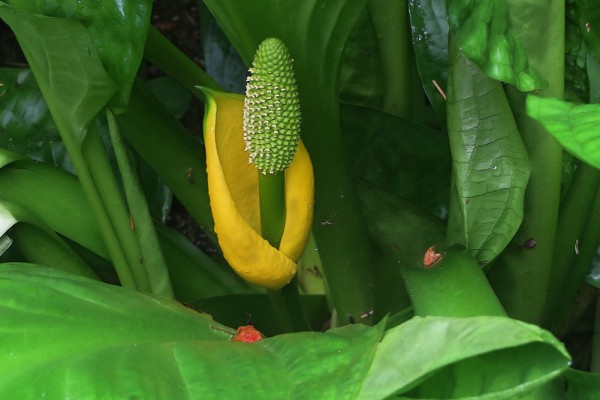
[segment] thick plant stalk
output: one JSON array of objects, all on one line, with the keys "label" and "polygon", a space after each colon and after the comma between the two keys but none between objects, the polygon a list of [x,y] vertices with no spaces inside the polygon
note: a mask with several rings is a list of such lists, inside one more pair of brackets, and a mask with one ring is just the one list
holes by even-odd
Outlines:
[{"label": "thick plant stalk", "polygon": [[[525,94],[518,92],[514,89],[508,89],[507,94],[521,135],[529,156],[531,167],[531,175],[526,192],[523,222],[510,247],[502,255],[489,274],[491,283],[507,311],[512,317],[534,323],[541,323],[545,305],[549,279],[553,261],[560,196],[562,149],[558,142],[537,122],[527,116],[525,112]],[[564,83],[564,2],[556,1],[537,0],[527,4],[527,15],[518,15],[525,22],[535,20],[535,25],[528,24],[529,30],[524,28],[519,39],[525,43],[530,63],[548,83],[548,87],[537,94],[543,97],[562,98]],[[532,240],[536,243],[534,248],[528,248],[520,245]],[[517,21],[511,21],[515,32],[522,26]],[[516,1],[509,9],[519,6]]]},{"label": "thick plant stalk", "polygon": [[411,98],[411,75],[409,59],[409,28],[408,7],[406,1],[368,0],[368,7],[377,37],[382,60],[384,85],[385,89],[382,108],[386,111],[406,118],[410,118],[410,111],[415,99]]},{"label": "thick plant stalk", "polygon": [[596,216],[600,205],[597,189],[600,171],[586,164],[581,164],[576,171],[565,198],[562,203],[559,216],[553,264],[548,287],[547,300],[544,317],[544,325],[549,327],[556,332],[564,321],[568,308],[572,304],[578,288],[581,284],[588,266],[594,254],[597,243],[600,226],[600,219]]},{"label": "thick plant stalk", "polygon": [[216,81],[200,68],[154,27],[150,26],[148,32],[144,53],[145,58],[154,64],[164,72],[178,81],[183,86],[202,100],[202,96],[200,92],[193,89],[198,85],[222,91],[222,87]]},{"label": "thick plant stalk", "polygon": [[477,261],[461,246],[456,246],[438,254],[432,246],[425,255],[424,265],[419,267],[407,267],[402,269],[402,274],[416,315],[421,316],[468,317],[479,316],[506,316],[505,312]]}]

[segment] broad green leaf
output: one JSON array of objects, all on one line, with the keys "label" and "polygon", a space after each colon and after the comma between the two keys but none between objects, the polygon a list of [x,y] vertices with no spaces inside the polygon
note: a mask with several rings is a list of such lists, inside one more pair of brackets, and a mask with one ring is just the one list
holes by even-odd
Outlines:
[{"label": "broad green leaf", "polygon": [[546,129],[551,134],[557,139],[564,148],[578,158],[597,168],[600,168],[600,130],[598,124],[600,120],[600,104],[575,104],[552,98],[545,98],[529,95],[527,99],[527,114],[541,123]]},{"label": "broad green leaf", "polygon": [[483,264],[490,262],[505,248],[519,228],[523,217],[523,201],[530,170],[527,153],[521,140],[514,118],[500,82],[488,78],[464,55],[457,51],[452,53],[448,91],[448,128],[453,161],[454,176],[460,211],[460,220],[462,237],[449,237],[451,243],[462,243]]},{"label": "broad green leaf", "polygon": [[352,399],[356,397],[383,333],[383,325],[374,328],[358,325],[332,330],[326,333],[296,333],[267,338],[253,344],[229,342],[234,331],[213,321],[208,315],[197,313],[174,302],[163,300],[117,287],[75,277],[37,266],[12,264],[0,268],[0,308],[6,323],[0,331],[0,348],[7,356],[0,361],[4,373],[0,379],[0,396],[23,398],[101,398],[136,397],[145,399],[184,398],[199,399],[246,398],[250,395],[263,399],[312,398]]},{"label": "broad green leaf", "polygon": [[390,193],[398,196],[430,213],[443,219],[446,218],[449,195],[448,190],[451,172],[451,161],[449,155],[449,148],[446,136],[427,127],[387,113],[364,107],[344,105],[340,108],[344,139],[352,165],[352,172],[356,178],[360,178],[384,189]]},{"label": "broad green leaf", "polygon": [[[302,109],[302,128],[301,137],[309,152],[315,170],[315,192],[319,194],[319,201],[315,202],[313,229],[326,277],[330,276],[328,283],[333,303],[343,321],[358,320],[365,311],[372,309],[372,270],[368,267],[372,261],[372,248],[362,218],[358,218],[360,211],[348,167],[339,126],[339,107],[338,72],[345,43],[361,12],[366,4],[366,0],[344,0],[333,2],[325,2],[318,0],[297,1],[293,0],[256,0],[248,3],[232,0],[204,0],[204,2],[244,61],[249,65],[260,42],[269,37],[277,37],[285,43],[293,59]],[[334,224],[321,226],[320,222],[334,216]],[[345,276],[343,280],[332,278],[335,276]],[[354,296],[347,296],[350,291]]]},{"label": "broad green leaf", "polygon": [[[112,102],[113,111],[122,111],[126,108],[127,102],[132,85],[142,58],[145,40],[150,18],[152,2],[148,0],[104,0],[100,2],[92,0],[61,0],[52,2],[23,0],[10,0],[6,1],[19,11],[51,17],[58,17],[81,22],[90,38],[108,75],[120,87],[116,97]],[[49,32],[49,38],[55,37]]]},{"label": "broad green leaf", "polygon": [[446,119],[446,100],[435,84],[439,85],[440,89],[445,93],[447,86],[448,54],[448,25],[445,1],[429,0],[410,0],[409,9],[412,28],[412,40],[418,69],[425,92],[434,110],[441,118],[444,126]]},{"label": "broad green leaf", "polygon": [[478,317],[468,318],[416,317],[408,322],[388,331],[379,346],[369,372],[363,385],[359,398],[366,399],[377,399],[399,394],[406,399],[442,398],[449,399],[473,398],[482,399],[513,399],[553,379],[567,369],[570,359],[563,345],[549,333],[537,327],[504,317]]},{"label": "broad green leaf", "polygon": [[0,238],[10,237],[12,246],[16,247],[21,255],[28,261],[41,263],[71,273],[94,279],[98,279],[96,274],[92,270],[69,246],[40,219],[35,214],[16,203],[0,199]]},{"label": "broad green leaf", "polygon": [[51,18],[23,12],[0,1],[0,16],[14,31],[55,120],[59,119],[64,124],[68,124],[72,129],[73,141],[80,144],[85,134],[86,125],[101,110],[116,91],[116,86],[103,68],[94,44],[82,23],[78,21],[64,18]]},{"label": "broad green leaf", "polygon": [[[522,214],[523,195],[529,172],[527,157],[500,84],[487,78],[467,59],[458,55],[451,70],[451,82],[449,94],[449,130],[455,165],[455,174],[460,202],[460,216],[463,220],[465,241],[470,249],[490,252],[479,261],[488,261],[500,252],[512,237],[519,225]],[[492,202],[496,205],[490,208],[488,202]]]},{"label": "broad green leaf", "polygon": [[28,210],[53,230],[73,240],[104,257],[108,257],[108,253],[98,230],[94,217],[90,212],[90,208],[76,177],[57,168],[44,164],[37,164],[31,161],[20,161],[0,169],[0,185],[3,199],[10,201]]},{"label": "broad green leaf", "polygon": [[39,161],[52,161],[55,146],[62,146],[61,139],[31,71],[27,69],[9,68],[1,68],[0,73],[0,81],[2,85],[2,96],[0,96],[0,146],[27,156]]},{"label": "broad green leaf", "polygon": [[[36,160],[52,163],[69,172],[75,174],[74,168],[60,136],[36,82],[30,70],[18,68],[0,69],[0,80],[6,89],[3,96],[0,96],[0,128],[3,132],[0,136],[0,146],[30,157]],[[133,159],[137,161],[137,169],[153,216],[160,221],[165,221],[170,209],[172,196],[170,191],[158,176],[142,160],[137,160],[134,154],[130,153]],[[109,142],[106,125],[101,125],[100,129],[108,149],[109,157],[115,169],[117,168],[112,149]],[[168,95],[163,94],[162,99],[166,101],[173,98],[174,94]],[[181,95],[186,105],[185,99],[188,95]]]},{"label": "broad green leaf", "polygon": [[592,400],[597,399],[598,395],[600,392],[600,374],[596,373],[580,371],[571,368],[567,370],[565,375],[567,391],[567,400]]},{"label": "broad green leaf", "polygon": [[524,47],[513,34],[509,14],[513,12],[509,7],[507,0],[486,0],[482,1],[470,0],[448,0],[448,20],[450,29],[460,50],[480,67],[485,74],[494,79],[514,85],[520,90],[525,92],[543,88],[547,85],[535,70],[530,67]]}]

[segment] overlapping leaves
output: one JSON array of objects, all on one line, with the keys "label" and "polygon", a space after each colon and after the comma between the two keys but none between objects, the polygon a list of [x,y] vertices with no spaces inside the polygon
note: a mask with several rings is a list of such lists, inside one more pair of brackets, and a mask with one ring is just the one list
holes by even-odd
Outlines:
[{"label": "overlapping leaves", "polygon": [[[423,390],[433,397],[461,398],[476,395],[508,398],[536,387],[558,375],[568,367],[568,356],[560,343],[546,332],[536,327],[505,318],[484,317],[463,319],[451,318],[416,318],[384,334],[382,324],[375,327],[354,325],[319,333],[310,332],[281,335],[251,344],[230,342],[234,331],[215,322],[207,315],[190,310],[176,303],[31,264],[5,264],[0,267],[0,308],[5,322],[0,329],[0,349],[5,355],[0,361],[4,373],[0,379],[0,396],[27,398],[68,398],[137,397],[147,399],[178,398],[246,398],[279,399],[288,398],[375,399],[401,393],[416,394]],[[453,376],[455,385],[430,385],[427,380]],[[479,386],[459,384],[467,381],[482,382]]]}]

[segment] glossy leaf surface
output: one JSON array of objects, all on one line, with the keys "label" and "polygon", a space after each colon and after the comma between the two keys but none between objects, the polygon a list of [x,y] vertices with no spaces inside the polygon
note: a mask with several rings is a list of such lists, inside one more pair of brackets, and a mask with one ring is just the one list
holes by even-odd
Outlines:
[{"label": "glossy leaf surface", "polygon": [[448,5],[448,17],[449,25],[460,50],[471,59],[491,78],[512,84],[522,91],[529,91],[545,87],[546,84],[536,71],[530,67],[526,52],[511,30],[509,15],[509,7],[507,1],[486,0],[482,1],[470,0],[449,0]]},{"label": "glossy leaf surface", "polygon": [[[492,260],[505,248],[519,228],[523,217],[523,201],[530,170],[527,154],[522,142],[512,113],[501,84],[485,76],[473,63],[460,53],[455,52],[449,74],[448,107],[448,127],[453,160],[455,184],[458,197],[464,244],[476,257],[480,263],[486,263]],[[460,238],[451,238],[455,242]]]},{"label": "glossy leaf surface", "polygon": [[600,167],[600,104],[581,104],[577,105],[553,98],[545,98],[529,95],[527,99],[527,112],[529,116],[539,121],[567,150],[580,159],[599,169]]},{"label": "glossy leaf surface", "polygon": [[412,28],[412,40],[418,69],[425,92],[436,113],[441,116],[441,120],[445,122],[446,108],[446,100],[435,86],[436,82],[445,93],[447,89],[448,52],[448,25],[445,1],[429,0],[410,0],[409,9]]},{"label": "glossy leaf surface", "polygon": [[302,333],[278,336],[251,344],[229,342],[235,331],[214,322],[208,315],[197,313],[174,302],[162,300],[120,288],[75,277],[37,266],[12,264],[0,267],[0,304],[5,320],[12,322],[0,330],[1,348],[11,356],[3,358],[3,369],[10,367],[0,380],[0,393],[25,398],[66,398],[137,397],[147,399],[182,398],[243,398],[250,394],[265,399],[298,398],[325,398],[350,399],[355,397],[383,333],[382,327],[372,328],[356,325],[324,333]]},{"label": "glossy leaf surface", "polygon": [[[149,22],[152,2],[148,0],[112,0],[99,2],[92,0],[62,0],[51,2],[45,2],[25,0],[11,0],[7,2],[17,9],[29,13],[52,17],[58,17],[81,22],[90,38],[108,75],[119,87],[118,95],[113,101],[112,106],[115,111],[125,109],[134,78],[137,72],[142,56],[146,34]],[[49,38],[56,37],[48,33]]]},{"label": "glossy leaf surface", "polygon": [[[407,399],[444,398],[512,399],[534,387],[555,378],[568,367],[569,357],[562,344],[547,332],[537,327],[502,317],[444,318],[416,317],[408,322],[387,332],[379,347],[361,392],[360,399],[377,399],[400,393]],[[399,338],[411,338],[406,341]]]},{"label": "glossy leaf surface", "polygon": [[30,70],[13,68],[2,68],[0,72],[0,80],[2,84],[2,94],[0,98],[0,146],[7,149],[26,155],[39,161],[48,161],[53,160],[53,151],[56,146],[62,146],[60,137],[33,76]]},{"label": "glossy leaf surface", "polygon": [[[510,398],[555,377],[567,368],[569,358],[561,344],[549,334],[536,327],[505,318],[415,318],[391,330],[383,337],[383,326],[371,327],[353,325],[320,333],[308,332],[282,335],[261,340],[252,344],[230,342],[236,331],[218,324],[207,315],[195,312],[176,303],[30,264],[3,264],[0,271],[0,304],[6,324],[0,331],[0,349],[7,355],[0,362],[5,372],[0,379],[0,394],[28,398],[48,397],[53,398],[93,398],[123,396],[150,399],[175,398],[246,398],[250,395],[265,399],[297,398],[376,399],[399,393],[411,395],[425,389],[430,397],[458,398],[479,395],[483,398]],[[454,385],[430,385],[428,379],[438,380],[453,376]],[[465,382],[482,382],[476,386]]]},{"label": "glossy leaf surface", "polygon": [[81,21],[60,18],[51,18],[25,13],[0,2],[0,16],[11,28],[20,40],[20,44],[55,119],[59,119],[71,127],[70,139],[79,144],[83,141],[86,126],[106,104],[117,90],[114,82],[105,72],[94,44]]}]

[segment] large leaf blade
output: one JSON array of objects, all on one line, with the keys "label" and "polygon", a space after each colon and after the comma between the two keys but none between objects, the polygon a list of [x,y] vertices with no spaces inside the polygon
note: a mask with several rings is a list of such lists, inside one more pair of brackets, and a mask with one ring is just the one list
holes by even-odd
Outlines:
[{"label": "large leaf blade", "polygon": [[418,69],[425,92],[435,112],[441,117],[441,121],[445,122],[446,116],[446,106],[444,96],[435,85],[437,84],[443,92],[447,86],[448,52],[448,25],[446,7],[446,2],[442,1],[428,0],[422,1],[410,0],[409,8],[412,31],[412,40]]},{"label": "large leaf blade", "polygon": [[200,314],[173,302],[32,265],[6,264],[0,268],[0,309],[6,322],[0,330],[0,348],[10,355],[0,360],[0,367],[7,371],[0,379],[0,396],[10,395],[22,398],[34,398],[45,395],[51,398],[91,398],[136,395],[143,399],[176,398],[245,398],[250,394],[267,399],[294,398],[354,398],[383,333],[383,325],[373,328],[357,325],[336,329],[324,334],[309,332],[277,336],[252,344],[229,342],[234,331],[215,322],[206,314]]},{"label": "large leaf blade", "polygon": [[135,77],[142,58],[144,44],[150,20],[151,6],[151,0],[131,0],[127,1],[113,0],[100,2],[85,0],[62,0],[58,2],[34,2],[27,0],[9,0],[10,5],[17,9],[28,13],[68,19],[81,22],[89,36],[108,75],[118,86],[119,90],[116,96],[112,101],[113,110],[124,110],[127,104],[127,100]]},{"label": "large leaf blade", "polygon": [[491,78],[512,84],[522,91],[529,91],[547,86],[546,82],[539,75],[529,64],[525,50],[511,30],[508,2],[491,0],[480,1],[472,0],[449,0],[448,5],[448,19],[450,28],[461,51],[470,58]]},{"label": "large leaf blade", "polygon": [[448,126],[455,181],[458,198],[463,238],[451,237],[452,242],[462,242],[476,257],[481,264],[492,260],[505,248],[519,228],[523,217],[523,201],[530,170],[527,153],[522,142],[512,113],[500,83],[485,76],[472,62],[459,52],[454,52],[449,75],[448,106]]},{"label": "large leaf blade", "polygon": [[600,104],[575,104],[552,98],[546,98],[530,95],[526,99],[527,112],[529,116],[539,121],[560,143],[564,147],[575,156],[595,167],[600,169]]},{"label": "large leaf blade", "polygon": [[370,399],[381,398],[401,393],[408,398],[479,398],[510,399],[552,379],[568,368],[569,357],[563,345],[549,333],[537,327],[503,317],[478,317],[468,318],[416,317],[408,322],[388,332],[380,344],[359,398]]}]

